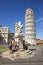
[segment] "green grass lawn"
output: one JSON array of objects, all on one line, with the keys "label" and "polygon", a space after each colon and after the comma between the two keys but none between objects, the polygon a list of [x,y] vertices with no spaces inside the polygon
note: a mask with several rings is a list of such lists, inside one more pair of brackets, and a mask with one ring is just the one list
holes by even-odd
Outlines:
[{"label": "green grass lawn", "polygon": [[1,53],[8,50],[8,48],[4,45],[0,45],[0,53]]}]

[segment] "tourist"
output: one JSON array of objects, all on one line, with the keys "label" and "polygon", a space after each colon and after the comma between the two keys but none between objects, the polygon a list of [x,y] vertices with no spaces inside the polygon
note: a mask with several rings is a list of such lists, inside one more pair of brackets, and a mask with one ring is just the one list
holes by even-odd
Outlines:
[{"label": "tourist", "polygon": [[19,48],[19,44],[17,43],[18,42],[13,39],[12,42],[12,54],[15,50],[16,52]]},{"label": "tourist", "polygon": [[9,46],[8,44],[10,52],[8,53],[12,53],[12,41],[10,41]]},{"label": "tourist", "polygon": [[14,39],[12,39],[12,54],[15,50],[16,43]]},{"label": "tourist", "polygon": [[19,43],[13,39],[12,40],[9,45],[9,48],[12,53],[15,51],[18,51],[19,47]]},{"label": "tourist", "polygon": [[9,45],[9,49],[12,50],[12,42],[10,42]]},{"label": "tourist", "polygon": [[11,42],[9,44],[9,48],[12,54],[15,48],[14,45],[15,47],[14,43],[16,42],[13,41],[16,41],[12,38]]},{"label": "tourist", "polygon": [[28,50],[28,45],[27,41],[23,40],[23,48],[24,50]]},{"label": "tourist", "polygon": [[23,48],[25,51],[25,40],[23,40]]}]

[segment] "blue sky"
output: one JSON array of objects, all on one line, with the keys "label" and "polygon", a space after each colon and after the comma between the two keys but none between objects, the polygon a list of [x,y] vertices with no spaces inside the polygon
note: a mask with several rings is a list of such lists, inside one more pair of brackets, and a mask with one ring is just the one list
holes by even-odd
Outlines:
[{"label": "blue sky", "polygon": [[[14,30],[14,26],[16,22],[21,21],[24,26],[25,20],[25,15],[26,9],[31,8],[33,9],[35,17],[36,27],[36,38],[38,38],[43,39],[43,0],[0,0],[0,24],[3,26],[9,26],[9,28],[12,32],[16,32]],[[23,32],[24,34],[24,29]]]}]

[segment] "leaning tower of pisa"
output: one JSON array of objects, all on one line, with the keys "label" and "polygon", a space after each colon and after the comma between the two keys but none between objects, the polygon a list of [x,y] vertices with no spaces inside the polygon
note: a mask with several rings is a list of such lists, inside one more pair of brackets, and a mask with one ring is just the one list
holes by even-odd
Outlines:
[{"label": "leaning tower of pisa", "polygon": [[34,13],[32,9],[30,8],[26,10],[25,19],[25,38],[28,43],[32,45],[36,45],[36,35],[35,22]]}]

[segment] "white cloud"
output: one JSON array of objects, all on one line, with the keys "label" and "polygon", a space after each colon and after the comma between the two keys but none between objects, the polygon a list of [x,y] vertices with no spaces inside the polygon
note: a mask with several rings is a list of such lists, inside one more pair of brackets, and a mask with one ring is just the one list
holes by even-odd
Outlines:
[{"label": "white cloud", "polygon": [[41,19],[36,20],[36,22],[43,21],[43,18],[39,18]]}]

